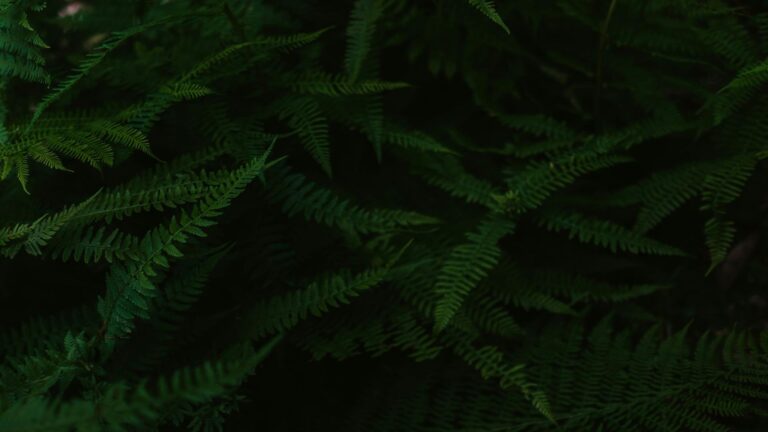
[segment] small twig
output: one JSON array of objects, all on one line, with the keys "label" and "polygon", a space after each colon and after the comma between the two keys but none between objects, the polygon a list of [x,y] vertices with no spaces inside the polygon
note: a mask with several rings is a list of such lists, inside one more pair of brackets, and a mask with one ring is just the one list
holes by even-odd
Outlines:
[{"label": "small twig", "polygon": [[595,76],[596,83],[596,87],[594,105],[594,114],[596,127],[599,127],[601,108],[601,97],[603,82],[603,66],[604,52],[608,41],[607,32],[610,22],[616,6],[617,0],[611,0],[607,14],[602,26],[597,56]]}]

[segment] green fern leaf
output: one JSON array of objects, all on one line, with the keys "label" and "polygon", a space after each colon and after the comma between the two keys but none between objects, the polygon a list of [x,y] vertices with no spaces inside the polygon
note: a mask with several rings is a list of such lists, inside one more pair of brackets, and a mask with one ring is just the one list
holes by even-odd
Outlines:
[{"label": "green fern leaf", "polygon": [[363,69],[364,64],[372,47],[376,24],[383,12],[384,2],[381,0],[357,0],[350,15],[350,22],[347,29],[347,35],[348,41],[345,59],[345,65],[346,73],[350,81],[354,82],[357,81]]},{"label": "green fern leaf", "polygon": [[328,123],[320,108],[319,102],[309,97],[286,100],[279,108],[280,117],[285,120],[298,134],[306,149],[312,157],[318,163],[328,176],[332,176],[332,171],[330,155],[330,147],[328,133]]},{"label": "green fern leaf", "polygon": [[142,28],[137,28],[123,32],[118,32],[109,37],[98,47],[93,51],[87,54],[85,59],[71,74],[55,87],[53,91],[46,96],[37,106],[30,122],[30,126],[38,120],[45,110],[78,82],[82,79],[95,67],[100,63],[107,54],[119,46],[125,40],[129,37],[139,32]]},{"label": "green fern leaf", "polygon": [[132,428],[142,428],[162,418],[180,407],[180,403],[202,403],[224,394],[243,382],[258,364],[263,361],[280,340],[278,335],[255,352],[248,344],[227,351],[221,360],[206,363],[194,368],[185,368],[151,382],[142,381],[132,387],[123,382],[113,383],[105,387],[99,399],[77,399],[64,402],[37,397],[20,400],[0,414],[0,429],[10,430],[68,431],[125,430]]},{"label": "green fern leaf", "polygon": [[735,224],[731,221],[716,216],[708,220],[705,225],[704,230],[706,240],[706,244],[709,251],[710,259],[710,265],[707,271],[707,275],[714,270],[719,264],[723,262],[729,253],[735,237],[736,231]]},{"label": "green fern leaf", "polygon": [[27,9],[33,9],[23,2],[4,2],[0,7],[0,28],[2,32],[0,36],[0,74],[4,77],[15,77],[30,81],[46,84],[50,83],[50,77],[44,68],[45,60],[39,52],[39,48],[48,48],[29,23],[27,16]]},{"label": "green fern leaf", "polygon": [[389,267],[382,267],[355,274],[345,271],[338,272],[327,275],[311,283],[304,289],[273,298],[256,306],[250,316],[249,322],[245,326],[247,332],[255,337],[259,337],[289,330],[311,314],[317,318],[331,309],[348,303],[363,292],[380,284],[385,278],[389,272]]},{"label": "green fern leaf", "polygon": [[498,245],[500,239],[514,230],[514,222],[496,215],[491,215],[480,223],[475,231],[467,233],[468,243],[460,245],[451,250],[437,277],[434,289],[438,297],[435,313],[435,329],[439,331],[445,328],[459,309],[466,297],[477,285],[496,265],[501,255],[501,251]]},{"label": "green fern leaf", "polygon": [[503,195],[498,196],[498,201],[502,206],[518,213],[522,213],[538,207],[554,192],[572,183],[579,177],[588,173],[632,160],[624,156],[606,155],[589,151],[576,150],[575,152],[561,156],[549,162],[532,162],[506,181],[510,189]]},{"label": "green fern leaf", "polygon": [[614,223],[607,221],[589,218],[576,213],[552,213],[544,215],[539,222],[539,226],[545,226],[548,230],[557,232],[562,231],[567,231],[571,239],[576,239],[583,243],[592,244],[607,248],[613,252],[621,251],[640,254],[645,254],[675,256],[685,256],[684,252],[677,248],[643,236],[635,232]]},{"label": "green fern leaf", "polygon": [[510,30],[496,10],[496,8],[493,1],[489,0],[468,0],[468,3],[482,13],[492,21],[501,27],[508,34],[510,34]]},{"label": "green fern leaf", "polygon": [[703,186],[708,164],[692,164],[669,171],[654,174],[637,187],[643,206],[638,214],[635,224],[634,230],[642,233],[646,233],[656,226],[665,218],[685,203],[700,193]]},{"label": "green fern leaf", "polygon": [[99,300],[98,309],[104,323],[104,337],[107,343],[113,343],[114,339],[126,336],[133,330],[135,318],[149,319],[150,300],[156,296],[157,291],[152,279],[156,274],[156,268],[165,268],[169,266],[168,258],[182,256],[176,245],[186,243],[191,235],[201,237],[205,236],[203,229],[215,224],[211,219],[215,217],[256,177],[260,175],[267,166],[265,162],[265,158],[257,158],[231,174],[230,178],[216,188],[188,213],[182,211],[179,217],[172,218],[168,226],[162,226],[151,231],[140,241],[140,259],[123,264],[114,264],[107,278],[107,291],[105,296]]},{"label": "green fern leaf", "polygon": [[287,168],[273,170],[275,177],[269,179],[273,182],[270,191],[272,199],[282,203],[282,209],[289,216],[300,214],[307,220],[352,231],[360,234],[389,232],[412,227],[438,223],[437,219],[417,213],[399,210],[379,209],[366,209],[343,197],[306,179],[303,175],[290,172]]},{"label": "green fern leaf", "polygon": [[287,85],[296,92],[310,95],[341,96],[364,95],[371,95],[393,90],[408,88],[409,84],[402,82],[393,82],[374,80],[350,81],[347,77],[341,76],[336,76],[318,72],[314,72],[288,80]]}]

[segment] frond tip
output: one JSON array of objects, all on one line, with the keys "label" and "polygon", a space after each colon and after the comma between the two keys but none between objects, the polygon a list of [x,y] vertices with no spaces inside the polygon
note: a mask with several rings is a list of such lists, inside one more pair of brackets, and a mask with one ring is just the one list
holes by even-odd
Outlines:
[{"label": "frond tip", "polygon": [[510,30],[505,23],[497,11],[494,2],[491,0],[468,0],[468,3],[482,13],[492,21],[502,28],[507,34],[510,34]]}]

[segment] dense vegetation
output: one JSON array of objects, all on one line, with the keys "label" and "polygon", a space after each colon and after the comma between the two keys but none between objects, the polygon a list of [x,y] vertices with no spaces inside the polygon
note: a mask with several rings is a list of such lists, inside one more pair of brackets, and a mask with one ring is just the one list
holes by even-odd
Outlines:
[{"label": "dense vegetation", "polygon": [[766,431],[768,388],[768,193],[768,94],[768,8],[760,1],[692,0],[432,0],[274,0],[0,0],[0,431],[228,430],[323,431]]}]

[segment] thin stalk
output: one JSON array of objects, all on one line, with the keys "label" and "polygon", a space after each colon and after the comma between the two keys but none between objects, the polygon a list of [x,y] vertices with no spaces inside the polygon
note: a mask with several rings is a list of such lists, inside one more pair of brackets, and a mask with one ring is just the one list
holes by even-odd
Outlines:
[{"label": "thin stalk", "polygon": [[601,104],[603,81],[603,73],[604,53],[608,40],[607,31],[618,0],[611,0],[607,14],[602,26],[598,49],[595,73],[596,86],[594,104],[594,115],[596,128],[600,130]]}]

